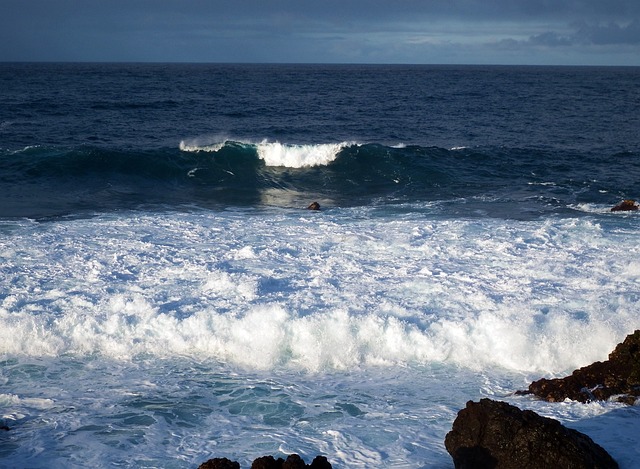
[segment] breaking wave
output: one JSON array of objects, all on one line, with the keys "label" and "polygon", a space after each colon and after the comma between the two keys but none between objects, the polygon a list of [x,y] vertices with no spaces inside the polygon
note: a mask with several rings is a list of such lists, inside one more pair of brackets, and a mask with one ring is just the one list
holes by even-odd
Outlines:
[{"label": "breaking wave", "polygon": [[343,149],[355,145],[355,143],[349,142],[318,144],[285,144],[278,142],[272,142],[264,140],[256,144],[228,141],[210,144],[200,145],[196,142],[180,141],[180,150],[186,152],[218,152],[227,146],[232,147],[236,146],[253,148],[256,152],[258,157],[268,166],[278,167],[299,168],[319,166],[326,166],[335,160]]},{"label": "breaking wave", "polygon": [[403,204],[422,207],[435,202],[456,216],[492,216],[512,218],[529,218],[551,213],[584,214],[585,203],[604,209],[634,193],[633,167],[613,174],[606,158],[580,158],[559,152],[551,156],[542,151],[501,148],[445,148],[410,145],[387,146],[375,143],[342,142],[315,144],[294,144],[266,141],[255,143],[221,139],[217,142],[182,140],[177,147],[144,150],[107,148],[84,146],[68,148],[41,146],[30,146],[18,151],[0,151],[0,181],[4,185],[0,197],[0,217],[23,217],[34,218],[152,207],[176,208],[189,207],[207,208],[261,206],[306,207],[313,199],[330,206],[394,205]]}]

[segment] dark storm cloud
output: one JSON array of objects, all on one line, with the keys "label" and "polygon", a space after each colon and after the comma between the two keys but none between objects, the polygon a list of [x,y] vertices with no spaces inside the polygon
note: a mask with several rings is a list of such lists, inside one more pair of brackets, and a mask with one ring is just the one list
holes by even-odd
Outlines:
[{"label": "dark storm cloud", "polygon": [[525,40],[521,40],[505,39],[501,41],[502,45],[513,47],[519,45],[526,45],[550,47],[565,47],[579,44],[582,45],[597,45],[601,46],[618,45],[627,46],[640,45],[640,21],[636,20],[624,26],[614,23],[610,23],[602,25],[582,23],[575,25],[574,32],[567,34],[561,34],[552,31],[548,31],[531,36]]},{"label": "dark storm cloud", "polygon": [[569,37],[560,35],[554,32],[546,32],[531,37],[528,42],[534,45],[544,46],[551,47],[568,46],[573,43],[573,39]]},{"label": "dark storm cloud", "polygon": [[596,25],[584,24],[580,25],[576,35],[584,41],[599,45],[610,45],[621,44],[640,45],[640,20],[637,19],[624,26],[616,23],[609,23],[605,25]]},{"label": "dark storm cloud", "polygon": [[[482,59],[486,61],[503,61],[498,54],[507,45],[518,46],[523,54],[530,48],[569,48],[579,44],[583,54],[588,54],[587,45],[607,47],[637,45],[640,37],[640,2],[636,0],[487,0],[96,0],[0,0],[0,60],[111,60],[178,61],[396,61],[409,62]],[[632,51],[627,53],[620,61],[626,61]]]}]

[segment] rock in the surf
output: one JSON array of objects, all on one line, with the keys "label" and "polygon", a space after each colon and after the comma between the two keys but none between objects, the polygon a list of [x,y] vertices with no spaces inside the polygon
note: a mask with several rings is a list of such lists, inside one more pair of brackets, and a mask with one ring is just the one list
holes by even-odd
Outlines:
[{"label": "rock in the surf", "polygon": [[609,354],[608,360],[601,362],[597,362],[576,370],[569,376],[563,378],[549,379],[541,379],[530,384],[527,393],[531,393],[545,400],[552,402],[557,402],[569,399],[581,402],[615,399],[632,405],[640,395],[640,330],[636,330],[633,334],[628,335],[622,343],[618,344],[614,351]]},{"label": "rock in the surf", "polygon": [[232,461],[226,458],[213,458],[201,464],[197,469],[240,469],[240,466],[238,462]]},{"label": "rock in the surf", "polygon": [[445,439],[445,447],[453,459],[456,469],[480,469],[484,468],[505,469],[536,469],[544,467],[571,468],[579,469],[584,468],[618,468],[617,464],[606,451],[587,436],[575,430],[567,428],[556,420],[541,416],[530,410],[521,410],[507,403],[482,398],[478,403],[469,401],[464,409],[460,411]]},{"label": "rock in the surf", "polygon": [[270,455],[266,456],[260,457],[254,460],[251,466],[251,469],[281,469],[284,462],[282,458],[275,459],[273,456]]},{"label": "rock in the surf", "polygon": [[307,208],[307,210],[312,210],[317,211],[321,210],[320,204],[317,202],[312,202]]},{"label": "rock in the surf", "polygon": [[290,454],[285,461],[281,458],[276,459],[272,456],[264,456],[253,461],[251,469],[329,469],[333,468],[325,456],[316,456],[310,465],[305,464],[304,460],[298,454]]},{"label": "rock in the surf", "polygon": [[310,469],[332,469],[332,465],[331,464],[325,456],[317,455],[313,460],[309,466]]},{"label": "rock in the surf", "polygon": [[635,211],[639,209],[639,207],[636,203],[636,201],[631,199],[626,199],[628,200],[623,200],[623,201],[612,208],[611,207],[611,211]]},{"label": "rock in the surf", "polygon": [[[332,469],[332,465],[328,461],[326,457],[320,455],[315,457],[311,464],[307,465],[299,455],[295,454],[290,454],[286,460],[280,458],[276,459],[270,455],[260,457],[254,460],[250,469]],[[198,469],[240,469],[239,463],[230,460],[226,458],[215,458],[207,461],[199,466]]]},{"label": "rock in the surf", "polygon": [[284,462],[281,467],[284,469],[304,469],[308,467],[299,455],[295,454],[290,454]]}]

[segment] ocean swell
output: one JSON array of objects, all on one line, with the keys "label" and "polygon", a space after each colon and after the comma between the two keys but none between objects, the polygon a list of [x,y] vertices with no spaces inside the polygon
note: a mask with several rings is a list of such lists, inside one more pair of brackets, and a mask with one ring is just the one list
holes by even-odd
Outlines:
[{"label": "ocean swell", "polygon": [[[19,151],[5,151],[0,154],[0,174],[3,190],[0,194],[0,217],[44,217],[153,207],[181,209],[188,207],[206,208],[275,206],[293,208],[305,207],[314,199],[326,206],[358,206],[400,204],[424,206],[432,202],[445,205],[448,212],[458,216],[494,216],[512,218],[533,218],[553,212],[572,215],[585,212],[575,207],[594,206],[600,211],[632,193],[635,182],[632,170],[611,172],[606,161],[585,156],[584,160],[561,152],[550,155],[531,150],[496,148],[463,148],[449,149],[411,145],[387,146],[375,143],[359,144],[348,142],[317,144],[289,144],[265,141],[250,143],[227,140],[216,143],[183,140],[177,148],[150,149],[146,151],[85,146],[67,148],[32,146]],[[598,177],[605,172],[607,183]]]}]

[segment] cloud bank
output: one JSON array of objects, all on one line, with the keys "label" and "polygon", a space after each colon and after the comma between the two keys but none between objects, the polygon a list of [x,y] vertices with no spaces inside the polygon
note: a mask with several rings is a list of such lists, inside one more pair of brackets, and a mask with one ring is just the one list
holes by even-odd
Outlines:
[{"label": "cloud bank", "polygon": [[326,0],[322,2],[307,0],[55,0],[0,0],[0,61],[21,60],[243,62],[505,63],[640,65],[640,2],[633,0],[533,0],[527,1],[479,0]]}]

